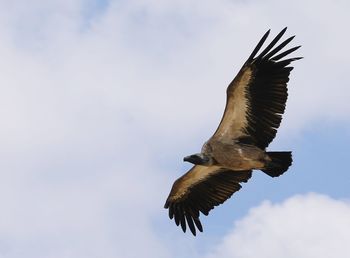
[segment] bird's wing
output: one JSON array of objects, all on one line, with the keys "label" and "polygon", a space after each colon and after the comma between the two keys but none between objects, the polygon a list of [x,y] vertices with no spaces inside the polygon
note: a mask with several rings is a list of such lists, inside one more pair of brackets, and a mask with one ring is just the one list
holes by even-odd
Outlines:
[{"label": "bird's wing", "polygon": [[251,171],[234,171],[215,166],[208,167],[196,165],[189,170],[186,174],[176,180],[173,185],[164,207],[169,209],[169,215],[170,219],[175,219],[176,226],[180,224],[184,232],[186,231],[186,222],[193,235],[196,235],[196,226],[201,233],[203,229],[199,218],[200,212],[207,216],[211,209],[221,204],[231,197],[234,192],[238,191],[241,187],[240,182],[247,182],[251,175]]},{"label": "bird's wing", "polygon": [[287,98],[287,83],[289,80],[289,75],[293,67],[287,66],[293,61],[300,59],[301,57],[282,59],[299,48],[300,46],[294,47],[279,53],[294,37],[290,37],[278,45],[275,46],[285,32],[286,28],[281,31],[263,51],[258,56],[257,54],[268,36],[269,31],[266,32],[253,51],[237,75],[227,88],[227,99],[224,114],[220,123],[213,137],[229,139],[245,139],[264,150],[275,136],[284,112]]}]

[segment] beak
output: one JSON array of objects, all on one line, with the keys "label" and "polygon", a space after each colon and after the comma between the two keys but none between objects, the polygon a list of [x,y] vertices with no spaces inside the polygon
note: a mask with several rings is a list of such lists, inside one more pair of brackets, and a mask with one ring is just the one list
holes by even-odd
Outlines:
[{"label": "beak", "polygon": [[193,157],[189,156],[187,156],[183,158],[183,161],[186,162],[191,162],[193,159]]},{"label": "beak", "polygon": [[189,162],[196,165],[203,164],[203,160],[204,161],[198,154],[194,154],[189,156],[184,157],[184,159],[183,160],[187,162]]}]

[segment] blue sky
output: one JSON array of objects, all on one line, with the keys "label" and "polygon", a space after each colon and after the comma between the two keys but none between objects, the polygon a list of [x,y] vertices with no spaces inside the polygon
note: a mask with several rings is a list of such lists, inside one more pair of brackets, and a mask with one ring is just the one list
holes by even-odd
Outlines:
[{"label": "blue sky", "polygon": [[[0,1],[0,68],[0,115],[2,122],[0,129],[0,201],[2,208],[0,215],[0,256],[8,258],[30,257],[170,257],[301,257],[346,257],[350,256],[348,227],[350,223],[348,151],[350,140],[350,92],[347,80],[349,54],[347,50],[350,39],[347,32],[349,2],[343,1],[295,1],[291,4],[283,1],[167,1],[150,0],[134,1],[82,1],[54,0],[49,2],[40,0],[30,1]],[[281,177],[272,179],[257,170],[249,182],[227,202],[202,218],[205,232],[195,237],[183,233],[168,217],[163,205],[174,180],[191,167],[181,161],[184,156],[199,151],[203,143],[214,132],[224,109],[226,88],[265,31],[271,27],[273,36],[288,25],[287,36],[296,35],[292,45],[302,45],[298,52],[304,59],[295,63],[289,84],[289,97],[282,125],[270,150],[293,150],[294,162],[292,168]]]}]

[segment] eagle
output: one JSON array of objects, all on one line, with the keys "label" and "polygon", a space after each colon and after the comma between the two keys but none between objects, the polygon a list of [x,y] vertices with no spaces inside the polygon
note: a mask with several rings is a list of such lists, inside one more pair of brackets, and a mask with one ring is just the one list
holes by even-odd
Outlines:
[{"label": "eagle", "polygon": [[223,203],[241,188],[241,183],[246,182],[252,177],[252,170],[260,170],[271,177],[277,177],[283,174],[292,164],[292,151],[266,151],[267,146],[275,137],[285,109],[288,94],[287,88],[290,72],[294,69],[289,64],[303,57],[286,57],[297,50],[300,46],[281,51],[295,36],[290,37],[276,45],[284,34],[287,28],[285,28],[258,54],[269,34],[269,29],[262,37],[236,76],[226,89],[226,105],[222,119],[217,129],[211,138],[204,143],[200,153],[184,157],[184,161],[195,164],[189,171],[175,181],[164,206],[168,211],[170,219],[174,219],[177,226],[181,225],[183,232],[188,227],[195,237],[197,229],[203,233],[203,227],[199,218],[201,213],[207,216],[214,207]]}]

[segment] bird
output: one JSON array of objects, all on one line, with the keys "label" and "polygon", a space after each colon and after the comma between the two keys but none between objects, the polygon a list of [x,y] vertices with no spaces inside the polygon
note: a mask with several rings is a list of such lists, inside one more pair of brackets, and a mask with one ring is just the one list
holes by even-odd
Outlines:
[{"label": "bird", "polygon": [[287,26],[258,54],[269,35],[270,29],[265,33],[226,90],[226,105],[221,121],[214,134],[202,146],[201,152],[184,157],[184,161],[189,162],[194,165],[189,171],[175,181],[164,206],[168,211],[170,219],[174,219],[177,226],[180,226],[185,233],[187,226],[195,237],[197,230],[203,233],[203,227],[199,217],[201,213],[207,216],[214,207],[222,204],[241,188],[241,183],[245,183],[252,177],[252,170],[260,170],[271,177],[278,177],[288,170],[292,163],[292,151],[266,151],[267,147],[275,137],[285,110],[288,94],[287,85],[290,73],[293,69],[289,64],[304,57],[286,57],[301,47],[300,45],[285,50],[286,45],[292,41],[295,36],[291,36],[277,45],[287,30]]}]

